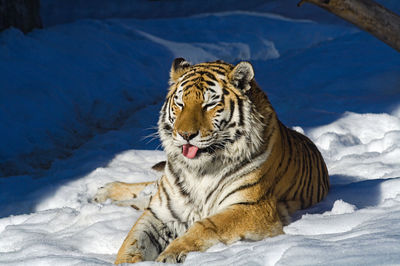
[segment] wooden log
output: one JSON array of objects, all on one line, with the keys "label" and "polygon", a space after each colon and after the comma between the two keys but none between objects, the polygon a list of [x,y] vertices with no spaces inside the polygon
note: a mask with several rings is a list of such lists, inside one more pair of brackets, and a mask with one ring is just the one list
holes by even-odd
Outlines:
[{"label": "wooden log", "polygon": [[371,0],[302,0],[297,4],[300,6],[306,2],[316,5],[338,16],[364,30],[370,33],[396,50],[400,53],[400,16],[381,5]]},{"label": "wooden log", "polygon": [[0,0],[0,31],[10,27],[14,27],[19,29],[26,33],[30,31],[35,28],[42,28],[42,24],[40,16],[40,0]]}]

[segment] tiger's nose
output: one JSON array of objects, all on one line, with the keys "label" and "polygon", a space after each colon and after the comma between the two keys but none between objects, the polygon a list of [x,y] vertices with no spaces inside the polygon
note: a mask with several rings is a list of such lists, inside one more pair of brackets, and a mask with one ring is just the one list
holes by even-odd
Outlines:
[{"label": "tiger's nose", "polygon": [[181,131],[177,133],[183,137],[183,139],[186,139],[184,140],[189,141],[195,137],[199,134],[199,131],[195,132],[191,132]]}]

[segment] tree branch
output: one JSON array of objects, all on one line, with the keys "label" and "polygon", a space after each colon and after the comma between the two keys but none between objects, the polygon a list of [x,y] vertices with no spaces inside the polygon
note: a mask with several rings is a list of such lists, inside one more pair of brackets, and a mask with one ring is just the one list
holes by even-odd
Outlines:
[{"label": "tree branch", "polygon": [[297,5],[300,6],[307,2],[318,6],[338,16],[364,30],[370,33],[396,50],[400,53],[400,16],[377,3],[371,0],[301,0]]}]

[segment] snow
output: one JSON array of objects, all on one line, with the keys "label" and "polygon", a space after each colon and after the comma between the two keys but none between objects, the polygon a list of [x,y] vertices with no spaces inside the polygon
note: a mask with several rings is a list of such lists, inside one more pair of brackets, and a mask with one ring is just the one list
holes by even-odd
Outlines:
[{"label": "snow", "polygon": [[[255,242],[239,242],[229,246],[219,244],[204,253],[190,253],[184,265],[391,265],[400,263],[400,98],[399,94],[400,58],[398,53],[367,34],[313,9],[306,9],[306,15],[299,15],[303,9],[276,14],[270,12],[289,5],[289,1],[261,1],[253,6],[233,1],[231,8],[221,9],[210,4],[195,16],[178,18],[180,9],[165,9],[164,19],[122,19],[123,8],[112,15],[81,16],[94,18],[115,17],[111,19],[80,20],[67,24],[58,24],[81,17],[67,17],[65,3],[58,6],[47,0],[42,7],[45,15],[59,7],[59,21],[49,15],[44,19],[58,25],[24,35],[13,28],[0,34],[0,175],[9,177],[0,179],[0,265],[111,265],[125,236],[141,213],[133,208],[93,203],[92,198],[99,187],[111,181],[136,182],[155,180],[160,174],[150,169],[152,165],[165,159],[154,134],[159,109],[166,92],[169,67],[174,57],[183,56],[195,63],[207,60],[222,59],[233,63],[247,59],[254,65],[256,80],[266,91],[281,120],[287,125],[308,136],[317,144],[327,163],[332,186],[328,197],[319,204],[295,214],[292,223],[284,228],[284,235]],[[399,8],[398,1],[385,1],[392,7]],[[190,10],[194,4],[189,0],[183,9]],[[90,1],[76,1],[76,3],[92,5]],[[111,14],[114,9],[101,11]],[[155,265],[149,261],[141,265]]]},{"label": "snow", "polygon": [[329,162],[329,171],[330,175],[348,175],[354,178],[368,179],[387,178],[391,178],[400,176],[400,116],[398,116],[398,111],[394,111],[393,115],[387,114],[366,114],[346,113],[343,117],[331,124],[312,129],[309,133],[311,137],[319,147],[323,155]]}]

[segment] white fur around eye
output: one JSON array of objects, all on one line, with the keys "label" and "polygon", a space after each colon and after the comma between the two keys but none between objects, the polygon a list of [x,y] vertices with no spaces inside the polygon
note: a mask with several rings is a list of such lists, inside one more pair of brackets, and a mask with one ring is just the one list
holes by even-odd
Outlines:
[{"label": "white fur around eye", "polygon": [[204,101],[202,105],[203,110],[207,110],[207,111],[212,109],[217,106],[220,103],[221,99],[221,95],[220,97],[217,93],[209,92],[211,91],[206,91],[204,94]]},{"label": "white fur around eye", "polygon": [[182,111],[182,109],[184,105],[183,103],[176,101],[175,100],[175,105],[178,106]]},{"label": "white fur around eye", "polygon": [[221,102],[218,101],[214,102],[206,103],[202,105],[203,109],[208,111],[216,107],[216,106]]},{"label": "white fur around eye", "polygon": [[173,102],[181,109],[183,108],[184,104],[183,100],[182,99],[183,90],[181,89],[179,89],[176,93],[173,98]]}]

